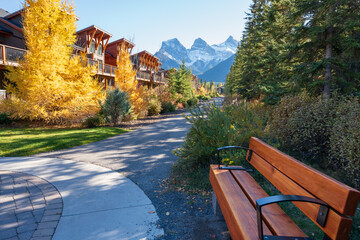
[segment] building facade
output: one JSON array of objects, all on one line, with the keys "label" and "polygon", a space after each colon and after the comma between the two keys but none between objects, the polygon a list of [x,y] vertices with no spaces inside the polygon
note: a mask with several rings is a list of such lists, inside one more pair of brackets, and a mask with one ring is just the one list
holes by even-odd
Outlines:
[{"label": "building facade", "polygon": [[[112,35],[99,27],[92,25],[77,32],[77,41],[73,48],[73,54],[78,55],[82,53],[86,55],[88,64],[96,66],[96,76],[103,85],[105,90],[115,86],[115,80],[116,60],[120,49],[123,48],[131,54],[135,45],[124,38],[108,43]],[[10,13],[0,8],[0,89],[4,89],[4,83],[6,80],[5,72],[8,65],[18,66],[18,60],[24,57],[26,53],[26,47],[23,30],[22,21],[22,17],[23,9],[13,13]],[[136,71],[136,80],[142,85],[146,85],[150,87],[154,87],[166,83],[166,76],[160,70],[161,62],[160,64],[159,59],[146,51],[131,55],[131,60]]]}]

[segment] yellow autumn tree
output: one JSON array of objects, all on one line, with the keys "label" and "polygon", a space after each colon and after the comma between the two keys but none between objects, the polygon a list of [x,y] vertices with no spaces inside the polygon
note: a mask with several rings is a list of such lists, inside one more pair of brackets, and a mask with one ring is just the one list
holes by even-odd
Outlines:
[{"label": "yellow autumn tree", "polygon": [[118,55],[117,62],[117,69],[115,72],[115,84],[119,89],[128,93],[130,97],[130,102],[132,106],[132,113],[134,118],[140,118],[146,115],[147,103],[144,98],[144,91],[143,87],[138,85],[136,78],[136,72],[133,68],[132,63],[130,59],[130,54],[124,48],[120,48]]},{"label": "yellow autumn tree", "polygon": [[[9,113],[14,118],[34,120],[42,120],[51,123],[62,123],[81,118],[87,115],[93,114],[99,110],[98,100],[102,98],[102,93],[101,88],[97,81],[92,77],[94,71],[82,61],[79,56],[72,56],[73,46],[76,40],[76,18],[72,4],[66,2],[61,0],[26,0],[24,6],[23,25],[26,44],[28,50],[19,66],[10,68],[7,77],[10,80],[5,89],[12,95],[10,99],[2,102],[0,106],[0,110]],[[86,59],[84,55],[82,59]]]}]

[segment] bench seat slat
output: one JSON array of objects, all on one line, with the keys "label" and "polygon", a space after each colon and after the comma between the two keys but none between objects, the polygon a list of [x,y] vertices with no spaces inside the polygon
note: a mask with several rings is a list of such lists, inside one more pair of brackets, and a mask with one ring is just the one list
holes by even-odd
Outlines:
[{"label": "bench seat slat", "polygon": [[252,136],[249,147],[251,149],[273,166],[313,194],[313,195],[322,200],[341,213],[345,215],[353,216],[357,208],[357,204],[360,198],[360,192],[322,173],[287,155],[258,139]]},{"label": "bench seat slat", "polygon": [[[210,181],[217,198],[219,204],[224,217],[230,232],[232,239],[258,240],[257,218],[256,211],[240,187],[234,179],[229,170],[220,170],[216,165],[211,165],[210,170]],[[264,233],[267,235],[272,235],[269,229],[264,225]]]},{"label": "bench seat slat", "polygon": [[[262,212],[264,220],[269,228],[275,235],[281,236],[308,237],[291,219],[277,204],[273,204],[265,207]],[[251,176],[247,172],[241,171],[231,171],[234,177],[241,187],[251,202],[254,207],[256,206],[256,200],[269,196]]]},{"label": "bench seat slat", "polygon": [[[325,227],[319,226],[316,222],[316,220],[319,208],[319,205],[315,204],[298,202],[293,203],[307,216],[323,230],[330,238],[335,239],[346,239],[349,234],[351,228],[352,220],[349,218],[338,213],[331,209],[330,208],[329,212]],[[250,163],[265,177],[281,192],[285,195],[300,195],[315,198],[315,196],[311,194],[289,178],[262,158],[253,152]],[[326,202],[323,198],[322,200]]]}]

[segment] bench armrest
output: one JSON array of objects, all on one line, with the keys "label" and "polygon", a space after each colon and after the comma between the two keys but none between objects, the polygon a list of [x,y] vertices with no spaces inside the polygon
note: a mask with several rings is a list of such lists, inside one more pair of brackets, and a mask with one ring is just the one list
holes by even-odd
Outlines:
[{"label": "bench armrest", "polygon": [[253,171],[252,169],[248,169],[236,166],[230,167],[221,167],[220,152],[224,150],[233,149],[244,149],[249,151],[249,157],[248,155],[249,161],[250,161],[252,153],[252,150],[246,147],[240,146],[225,146],[217,149],[217,157],[219,168],[219,169],[234,170],[242,170],[251,172]]},{"label": "bench armrest", "polygon": [[306,202],[318,204],[320,205],[320,207],[317,218],[317,222],[320,226],[324,227],[325,226],[328,213],[330,206],[323,201],[319,199],[309,197],[305,196],[295,195],[274,195],[276,196],[272,196],[263,198],[256,200],[257,219],[258,229],[259,238],[262,240],[264,239],[263,231],[262,218],[262,213],[261,208],[264,206],[275,203],[286,202],[291,201]]}]

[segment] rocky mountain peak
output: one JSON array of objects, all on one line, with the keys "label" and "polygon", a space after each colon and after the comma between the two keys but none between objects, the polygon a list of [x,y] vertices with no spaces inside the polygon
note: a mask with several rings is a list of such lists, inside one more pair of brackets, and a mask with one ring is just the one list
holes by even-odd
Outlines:
[{"label": "rocky mountain peak", "polygon": [[199,38],[195,39],[195,40],[191,48],[192,49],[196,49],[205,48],[209,47],[209,46],[206,41],[205,42],[202,38]]},{"label": "rocky mountain peak", "polygon": [[231,36],[229,36],[226,41],[220,44],[210,46],[206,41],[201,38],[197,38],[194,42],[190,49],[186,49],[180,42],[179,40],[175,38],[162,42],[162,45],[159,51],[154,55],[158,57],[162,63],[162,67],[166,69],[173,67],[177,68],[181,63],[183,59],[187,67],[191,67],[194,74],[200,74],[212,68],[221,62],[227,59],[236,52],[238,42]]}]

